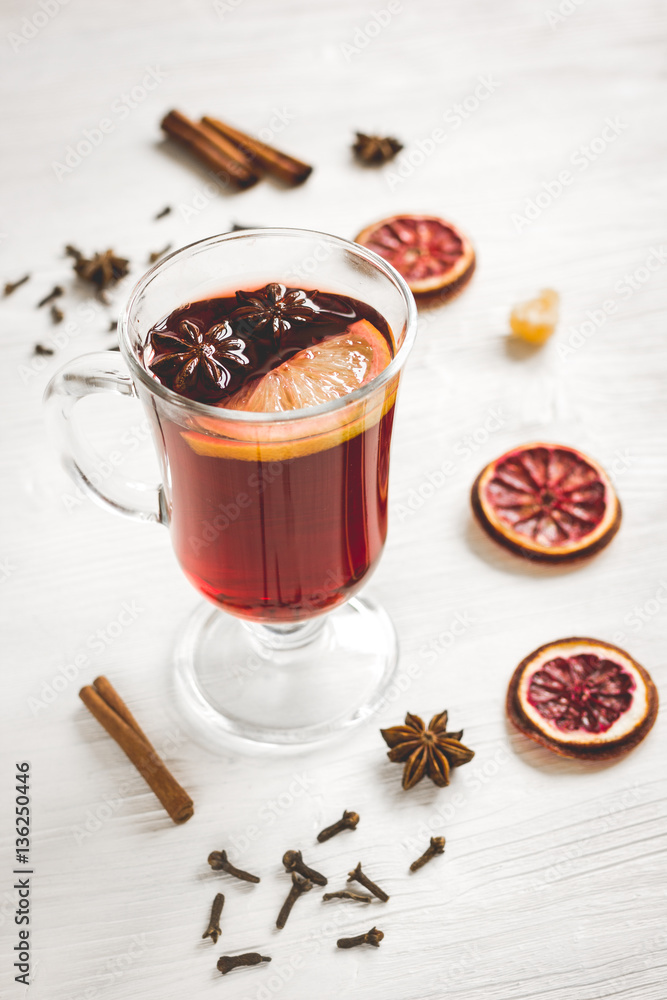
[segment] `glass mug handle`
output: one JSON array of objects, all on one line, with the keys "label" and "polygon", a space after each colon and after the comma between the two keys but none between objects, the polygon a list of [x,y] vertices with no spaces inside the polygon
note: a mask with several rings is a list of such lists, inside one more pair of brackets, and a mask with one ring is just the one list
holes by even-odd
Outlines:
[{"label": "glass mug handle", "polygon": [[111,393],[138,399],[134,384],[118,352],[98,352],[85,355],[70,361],[54,375],[47,387],[44,398],[49,412],[49,420],[57,438],[61,457],[67,471],[76,484],[96,501],[107,508],[135,519],[166,524],[166,509],[162,486],[125,480],[119,473],[106,474],[100,483],[100,470],[109,464],[97,454],[91,445],[77,430],[72,419],[72,413],[78,401],[92,394]]}]

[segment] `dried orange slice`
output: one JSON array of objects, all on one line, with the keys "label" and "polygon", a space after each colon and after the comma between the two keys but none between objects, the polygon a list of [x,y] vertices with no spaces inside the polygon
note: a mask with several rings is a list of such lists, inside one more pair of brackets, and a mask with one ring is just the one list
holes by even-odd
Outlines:
[{"label": "dried orange slice", "polygon": [[361,320],[349,326],[344,333],[329,338],[301,351],[285,362],[223,401],[225,409],[267,412],[285,411],[315,406],[346,395],[368,383],[391,362],[391,351],[385,338],[369,321]]},{"label": "dried orange slice", "polygon": [[472,486],[471,499],[473,510],[480,524],[493,539],[517,554],[530,559],[554,563],[570,561],[592,555],[608,544],[620,526],[621,506],[608,476],[599,464],[576,449],[554,444],[532,443],[508,452],[485,467]]},{"label": "dried orange slice", "polygon": [[476,260],[473,248],[467,237],[450,223],[438,217],[419,215],[403,215],[388,218],[365,228],[356,238],[356,242],[372,250],[390,262],[405,279],[414,294],[428,294],[440,291],[442,297],[448,298],[459,292],[469,280],[474,272]]},{"label": "dried orange slice", "polygon": [[587,638],[566,638],[541,646],[519,664],[509,685],[506,707],[509,719],[519,731],[549,749],[563,756],[592,760],[610,759],[627,752],[643,740],[654,724],[658,710],[658,693],[648,672],[623,650],[603,641]]}]

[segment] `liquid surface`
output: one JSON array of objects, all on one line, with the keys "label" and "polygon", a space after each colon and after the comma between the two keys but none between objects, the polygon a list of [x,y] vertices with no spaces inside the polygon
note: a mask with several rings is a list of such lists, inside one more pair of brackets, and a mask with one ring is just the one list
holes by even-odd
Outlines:
[{"label": "liquid surface", "polygon": [[342,334],[357,322],[366,320],[382,335],[393,355],[392,337],[387,323],[376,310],[355,299],[340,295],[290,288],[278,283],[270,283],[264,288],[221,296],[183,305],[155,325],[149,334],[144,360],[146,368],[158,381],[187,398],[224,407],[225,400],[305,349]]}]

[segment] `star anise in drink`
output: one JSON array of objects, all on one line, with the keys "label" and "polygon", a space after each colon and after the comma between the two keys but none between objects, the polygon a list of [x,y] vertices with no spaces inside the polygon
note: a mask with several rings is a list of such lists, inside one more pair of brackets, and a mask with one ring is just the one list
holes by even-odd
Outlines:
[{"label": "star anise in drink", "polygon": [[445,711],[434,716],[426,727],[422,719],[410,713],[406,713],[405,724],[380,731],[390,750],[387,755],[391,761],[405,764],[403,773],[402,786],[406,790],[412,788],[426,775],[437,785],[442,787],[449,784],[450,769],[469,762],[475,753],[460,742],[464,731],[447,732],[448,713]]},{"label": "star anise in drink", "polygon": [[149,341],[155,355],[147,367],[162,382],[179,393],[208,401],[220,398],[231,379],[231,367],[248,365],[249,359],[244,353],[247,344],[235,335],[231,325],[225,320],[204,331],[193,320],[185,319],[178,324],[178,331],[153,331]]},{"label": "star anise in drink", "polygon": [[236,291],[238,306],[231,315],[231,320],[237,323],[248,325],[253,332],[269,326],[276,337],[283,337],[288,333],[294,324],[317,321],[321,309],[311,298],[319,293],[296,288],[289,288],[279,283],[269,283],[263,288],[252,292]]}]

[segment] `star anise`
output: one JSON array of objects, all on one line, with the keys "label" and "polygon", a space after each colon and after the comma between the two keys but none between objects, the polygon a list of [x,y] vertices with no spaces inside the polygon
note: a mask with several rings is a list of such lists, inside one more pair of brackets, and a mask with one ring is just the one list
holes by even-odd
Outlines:
[{"label": "star anise", "polygon": [[357,132],[357,138],[352,148],[357,158],[365,164],[381,165],[391,160],[397,153],[403,149],[403,144],[393,137],[372,136]]},{"label": "star anise", "polygon": [[166,331],[152,331],[150,343],[155,355],[148,367],[161,381],[181,394],[190,394],[196,390],[207,397],[220,394],[227,386],[231,377],[229,367],[222,362],[245,366],[250,362],[243,352],[246,346],[243,340],[234,336],[232,328],[226,320],[213,326],[204,333],[193,320],[185,319],[178,324],[178,332]]},{"label": "star anise", "polygon": [[321,308],[311,299],[317,292],[307,292],[302,289],[288,289],[281,283],[269,283],[263,288],[253,292],[236,291],[236,297],[239,305],[229,317],[234,321],[240,321],[250,324],[253,331],[259,330],[269,324],[274,335],[281,337],[288,333],[294,323],[313,322],[318,318]]},{"label": "star anise", "polygon": [[100,293],[115,284],[128,273],[129,261],[116,255],[112,250],[94,254],[92,258],[88,259],[79,251],[69,244],[65,249],[66,254],[74,259],[74,269],[78,276],[94,285]]},{"label": "star anise", "polygon": [[475,753],[460,742],[464,731],[447,732],[448,713],[444,711],[431,719],[427,728],[421,718],[407,712],[404,725],[381,730],[384,740],[391,749],[387,755],[391,761],[405,763],[402,782],[402,787],[407,790],[413,787],[426,775],[437,785],[442,787],[449,784],[450,769],[469,762]]}]

